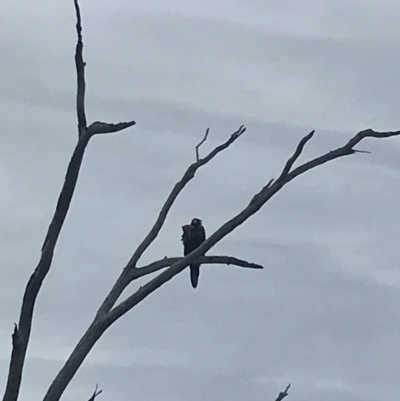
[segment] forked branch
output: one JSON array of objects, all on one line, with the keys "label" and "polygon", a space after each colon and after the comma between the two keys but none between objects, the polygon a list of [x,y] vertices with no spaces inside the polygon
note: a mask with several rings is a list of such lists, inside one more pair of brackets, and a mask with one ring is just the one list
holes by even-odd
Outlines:
[{"label": "forked branch", "polygon": [[200,158],[199,152],[199,148],[205,143],[208,138],[210,128],[207,128],[205,134],[205,135],[198,145],[197,144],[195,148],[196,152],[196,161],[199,162]]},{"label": "forked branch", "polygon": [[104,390],[98,390],[98,385],[97,383],[94,391],[92,395],[88,401],[95,401],[95,400],[99,394],[100,395],[103,391]]},{"label": "forked branch", "polygon": [[286,177],[292,168],[294,164],[300,156],[307,142],[312,139],[313,136],[315,132],[315,130],[313,130],[300,141],[294,153],[288,160],[286,163],[284,168],[278,180],[283,178]]}]

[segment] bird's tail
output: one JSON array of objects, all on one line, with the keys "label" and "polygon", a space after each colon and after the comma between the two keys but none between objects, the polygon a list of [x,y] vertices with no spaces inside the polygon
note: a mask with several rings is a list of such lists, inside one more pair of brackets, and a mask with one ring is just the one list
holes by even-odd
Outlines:
[{"label": "bird's tail", "polygon": [[196,288],[198,284],[199,276],[200,272],[199,267],[200,269],[200,264],[194,264],[190,265],[190,277],[191,283],[193,288]]}]

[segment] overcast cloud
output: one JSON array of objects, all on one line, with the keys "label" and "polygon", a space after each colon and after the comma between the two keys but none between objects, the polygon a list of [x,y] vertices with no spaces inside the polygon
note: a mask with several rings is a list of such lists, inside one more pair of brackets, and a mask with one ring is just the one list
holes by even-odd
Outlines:
[{"label": "overcast cloud", "polygon": [[[138,125],[117,135],[94,138],[85,157],[77,191],[56,251],[53,267],[38,298],[20,401],[40,400],[140,240],[147,233],[169,191],[194,158],[194,147],[209,126],[211,136],[202,149],[202,155],[223,141],[243,123],[249,129],[241,139],[198,172],[177,201],[160,235],[141,263],[182,254],[181,226],[195,217],[201,217],[209,234],[247,205],[253,194],[278,173],[301,137],[314,128],[318,132],[301,157],[303,161],[341,145],[361,129],[400,130],[400,24],[400,2],[392,0],[217,0],[167,1],[81,0],[87,79],[87,119],[114,122],[134,119]],[[188,271],[183,272],[115,324],[98,343],[62,398],[67,401],[88,399],[97,382],[104,391],[98,400],[195,401],[269,401],[291,381],[290,401],[398,401],[400,393],[400,312],[399,225],[400,173],[400,138],[365,141],[359,148],[372,151],[329,163],[295,180],[246,223],[216,246],[210,254],[228,254],[265,265],[263,272],[224,266],[203,266],[198,289],[191,289]],[[0,376],[5,383],[11,349],[11,333],[18,316],[23,289],[39,257],[39,252],[77,136],[75,110],[75,16],[72,0],[2,0],[0,7],[0,218],[1,264],[0,295]],[[132,284],[132,292],[141,282]]]}]

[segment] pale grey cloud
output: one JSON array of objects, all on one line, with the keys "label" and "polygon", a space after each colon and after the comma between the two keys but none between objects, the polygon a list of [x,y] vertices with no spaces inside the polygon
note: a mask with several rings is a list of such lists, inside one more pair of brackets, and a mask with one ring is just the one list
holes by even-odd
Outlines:
[{"label": "pale grey cloud", "polygon": [[[222,142],[242,123],[249,130],[237,143],[199,171],[175,205],[159,237],[141,263],[181,254],[180,227],[194,216],[202,217],[209,234],[240,210],[269,179],[277,176],[301,137],[314,128],[318,131],[300,161],[307,160],[342,144],[361,128],[398,129],[399,3],[392,1],[249,1],[133,2],[104,0],[82,3],[87,74],[87,117],[109,121],[136,119],[137,126],[116,136],[93,138],[85,158],[77,191],[58,246],[54,265],[39,296],[21,400],[40,399],[92,318],[99,304],[154,219],[170,190],[194,158],[194,147],[208,126],[212,133],[201,154]],[[249,271],[235,267],[203,266],[198,290],[192,291],[185,271],[112,327],[96,346],[65,395],[65,400],[87,399],[97,381],[104,390],[103,398],[121,401],[143,398],[150,400],[271,399],[292,381],[291,399],[350,401],[397,400],[399,392],[396,350],[400,343],[398,246],[399,142],[394,140],[368,140],[359,147],[373,154],[360,154],[325,165],[290,183],[258,214],[216,246],[212,253],[230,254],[266,265],[265,271]],[[13,324],[17,319],[24,285],[34,268],[76,138],[74,49],[75,41],[73,3],[26,0],[1,4],[0,125],[1,244],[0,375],[6,377]],[[131,285],[128,294],[145,281],[141,280]]]}]

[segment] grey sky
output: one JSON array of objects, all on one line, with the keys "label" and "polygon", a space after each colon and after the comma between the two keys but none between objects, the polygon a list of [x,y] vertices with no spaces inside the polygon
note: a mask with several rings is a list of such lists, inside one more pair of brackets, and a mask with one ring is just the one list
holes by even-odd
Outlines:
[{"label": "grey sky", "polygon": [[[81,0],[87,79],[87,111],[89,120],[122,121],[135,119],[137,126],[117,135],[94,138],[87,153],[73,204],[60,239],[54,263],[38,300],[21,397],[22,401],[39,400],[92,318],[98,306],[140,240],[146,234],[172,186],[194,159],[194,146],[210,126],[210,139],[201,150],[203,155],[224,140],[243,123],[249,129],[240,140],[200,171],[175,204],[161,234],[141,263],[181,254],[180,228],[194,216],[202,218],[209,234],[245,206],[253,194],[278,173],[301,137],[314,128],[318,132],[303,154],[302,161],[341,145],[358,131],[369,127],[379,130],[399,130],[400,3],[393,0],[280,1],[232,0],[173,1]],[[98,400],[129,401],[271,400],[291,381],[290,400],[360,401],[397,400],[400,395],[398,350],[400,346],[400,287],[399,252],[400,142],[396,139],[365,141],[360,148],[373,151],[371,155],[357,155],[324,165],[289,184],[259,213],[215,247],[210,254],[229,254],[265,265],[265,271],[251,271],[234,267],[212,266],[203,267],[197,291],[191,289],[187,270],[183,272],[114,325],[99,342],[63,397],[66,401],[88,398],[97,381],[104,392]],[[13,324],[17,319],[24,286],[38,259],[41,246],[76,138],[74,53],[76,40],[73,1],[3,1],[0,6],[0,185],[1,293],[0,312],[0,375],[5,383]]]}]

